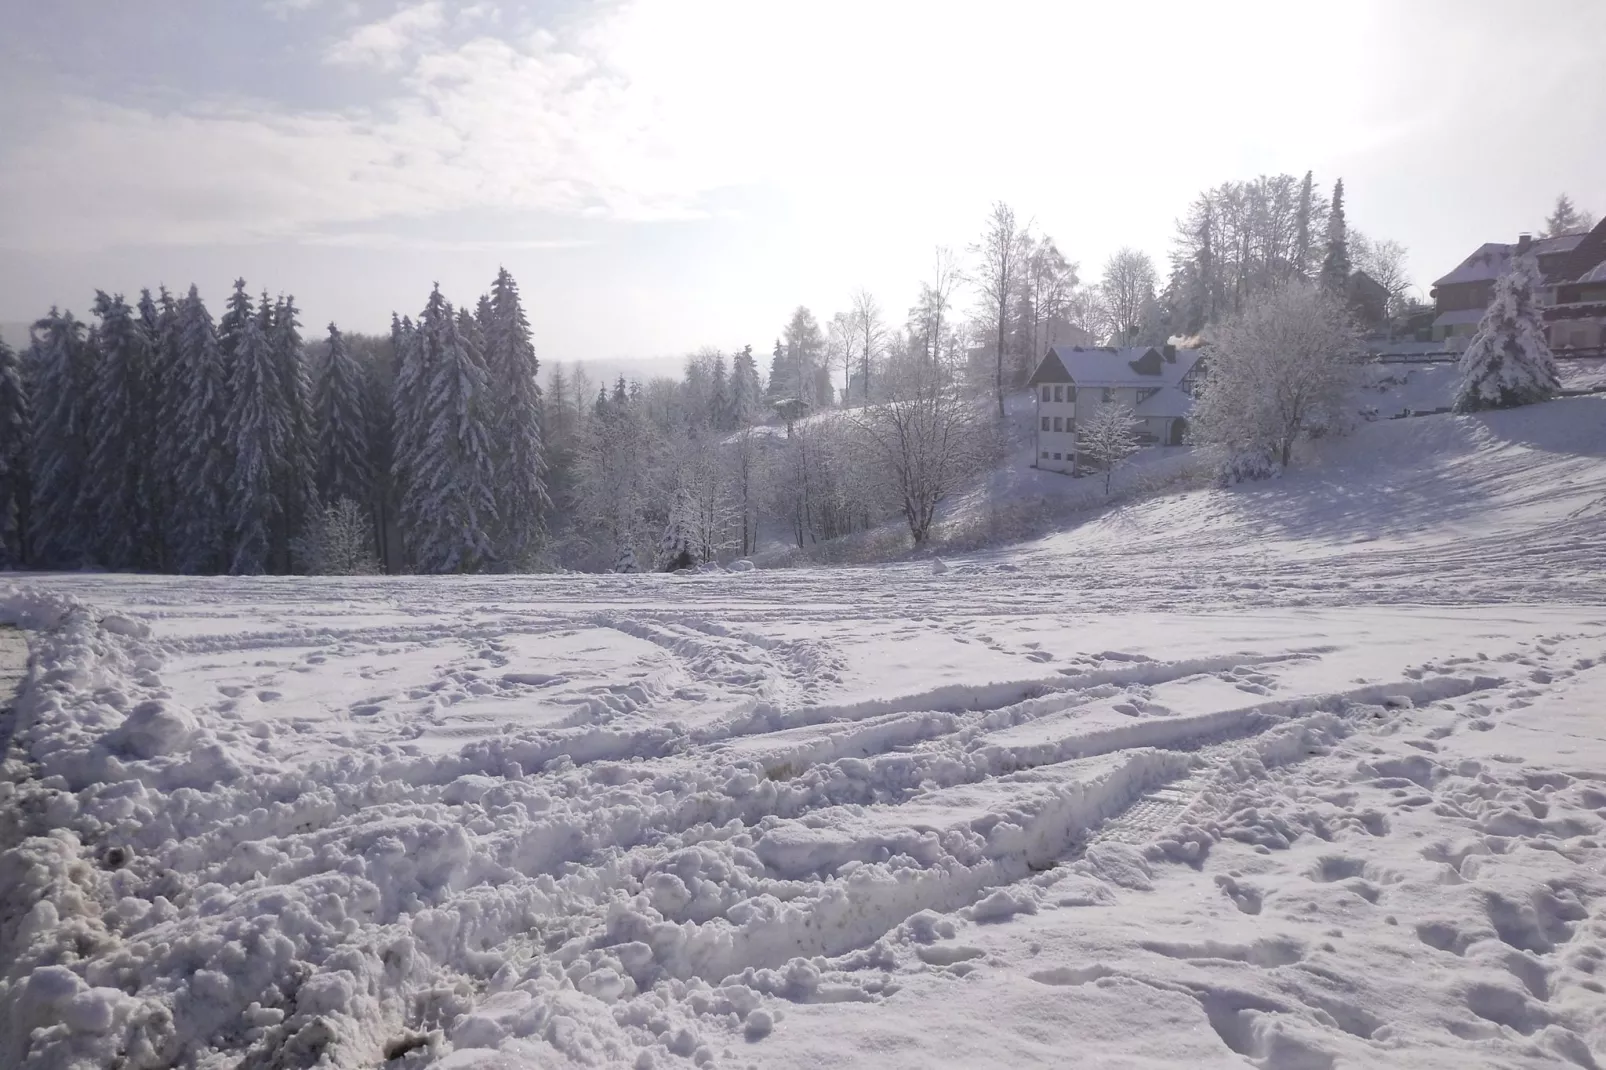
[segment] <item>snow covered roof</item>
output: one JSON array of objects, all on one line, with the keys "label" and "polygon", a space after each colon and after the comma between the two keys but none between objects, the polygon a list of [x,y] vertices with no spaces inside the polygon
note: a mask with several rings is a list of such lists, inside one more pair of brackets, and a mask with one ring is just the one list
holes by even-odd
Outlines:
[{"label": "snow covered roof", "polygon": [[1593,283],[1606,282],[1606,260],[1604,260],[1575,280],[1580,283]]},{"label": "snow covered roof", "polygon": [[[1438,286],[1493,280],[1504,274],[1508,269],[1510,260],[1516,248],[1516,244],[1492,242],[1484,244],[1451,272],[1437,280],[1433,285]],[[1571,252],[1583,243],[1588,234],[1572,234],[1558,237],[1534,240],[1529,249],[1534,256],[1543,257]]]},{"label": "snow covered roof", "polygon": [[1139,417],[1179,417],[1186,416],[1192,411],[1193,399],[1177,387],[1167,386],[1135,406],[1134,414]]},{"label": "snow covered roof", "polygon": [[1446,312],[1439,315],[1433,322],[1433,326],[1438,327],[1480,323],[1485,311],[1481,309],[1467,309]]},{"label": "snow covered roof", "polygon": [[1033,387],[1041,383],[1073,383],[1085,386],[1175,386],[1192,370],[1202,355],[1201,350],[1164,347],[1079,347],[1053,346],[1045,355],[1028,384]]}]

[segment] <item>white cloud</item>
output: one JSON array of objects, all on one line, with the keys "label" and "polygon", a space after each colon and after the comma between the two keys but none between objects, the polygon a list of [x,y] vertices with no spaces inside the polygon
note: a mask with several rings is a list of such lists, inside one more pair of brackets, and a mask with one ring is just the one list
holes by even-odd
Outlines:
[{"label": "white cloud", "polygon": [[447,25],[442,0],[427,0],[421,3],[402,8],[388,18],[358,26],[331,47],[325,57],[328,62],[339,64],[376,67],[392,70],[400,67],[406,54],[428,36]]}]

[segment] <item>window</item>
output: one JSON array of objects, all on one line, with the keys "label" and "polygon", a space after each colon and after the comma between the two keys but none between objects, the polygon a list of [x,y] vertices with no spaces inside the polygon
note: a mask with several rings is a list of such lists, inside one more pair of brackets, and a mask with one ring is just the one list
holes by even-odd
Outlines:
[{"label": "window", "polygon": [[1053,390],[1053,400],[1056,402],[1060,402],[1064,400],[1064,387],[1062,386],[1056,385]]},{"label": "window", "polygon": [[1048,450],[1047,452],[1046,450],[1041,452],[1041,459],[1048,459],[1050,455]]},{"label": "window", "polygon": [[1057,432],[1063,430],[1063,419],[1060,417],[1053,417],[1053,430]]},{"label": "window", "polygon": [[1115,399],[1115,389],[1107,387],[1102,389],[1102,401],[1105,403],[1112,403]]},{"label": "window", "polygon": [[1061,453],[1053,453],[1053,459],[1058,460],[1062,459]]},{"label": "window", "polygon": [[1050,390],[1049,386],[1045,385],[1041,387],[1041,401],[1046,402],[1050,400]]},{"label": "window", "polygon": [[1159,392],[1158,388],[1145,388],[1137,391],[1136,399],[1138,403],[1141,403]]},{"label": "window", "polygon": [[1041,431],[1050,431],[1050,418],[1044,415],[1041,419]]},{"label": "window", "polygon": [[1076,402],[1076,387],[1072,385],[1066,388],[1066,400],[1069,402]]}]

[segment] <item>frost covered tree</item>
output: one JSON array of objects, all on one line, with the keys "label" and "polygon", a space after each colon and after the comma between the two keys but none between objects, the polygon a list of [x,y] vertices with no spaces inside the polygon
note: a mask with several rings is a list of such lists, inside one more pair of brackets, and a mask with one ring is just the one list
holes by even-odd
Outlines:
[{"label": "frost covered tree", "polygon": [[492,447],[488,431],[489,387],[486,375],[459,330],[457,316],[436,286],[416,328],[414,347],[421,351],[420,365],[429,373],[422,386],[421,439],[411,460],[402,505],[402,517],[415,564],[422,571],[440,573],[475,571],[493,560],[496,517]]},{"label": "frost covered tree", "polygon": [[1579,211],[1565,192],[1558,196],[1553,212],[1547,218],[1541,237],[1549,238],[1567,235],[1585,233],[1593,229],[1595,221],[1591,213]]},{"label": "frost covered tree", "polygon": [[0,568],[19,566],[27,562],[27,533],[29,500],[28,446],[31,424],[20,356],[0,338]]},{"label": "frost covered tree", "polygon": [[143,290],[139,307],[142,326],[152,343],[151,400],[148,416],[151,422],[151,505],[155,526],[153,549],[157,557],[157,567],[166,572],[178,569],[178,473],[183,453],[180,416],[187,386],[183,381],[179,304],[165,287],[159,287],[159,296],[153,298],[149,290]]},{"label": "frost covered tree", "polygon": [[1137,434],[1137,422],[1133,410],[1128,406],[1112,403],[1101,405],[1089,419],[1078,423],[1077,444],[1078,452],[1089,457],[1104,474],[1104,492],[1108,496],[1114,469],[1140,449]]},{"label": "frost covered tree", "polygon": [[1535,297],[1541,280],[1535,259],[1530,255],[1514,258],[1511,269],[1496,282],[1492,299],[1459,363],[1460,382],[1453,405],[1457,413],[1526,405],[1553,397],[1560,388],[1556,366],[1544,335],[1542,316]]},{"label": "frost covered tree", "polygon": [[292,463],[292,430],[289,406],[283,392],[283,379],[271,342],[264,332],[261,317],[246,316],[235,341],[232,379],[224,428],[234,466],[226,505],[228,525],[234,539],[228,568],[232,574],[255,575],[268,571],[275,532],[285,526],[285,503],[278,492],[283,483],[283,473]]},{"label": "frost covered tree", "polygon": [[734,356],[731,380],[731,404],[733,425],[737,427],[747,427],[760,421],[762,413],[762,400],[764,392],[759,379],[756,361],[752,353],[752,349],[750,344]]},{"label": "frost covered tree", "polygon": [[1331,204],[1327,216],[1326,242],[1323,260],[1319,278],[1321,286],[1333,294],[1344,294],[1352,268],[1345,215],[1343,182],[1341,178],[1335,181]]},{"label": "frost covered tree", "polygon": [[1005,414],[1005,358],[1012,320],[1011,305],[1021,283],[1027,252],[1027,229],[1018,225],[1013,208],[1002,202],[996,202],[993,207],[982,237],[970,250],[974,265],[971,276],[981,298],[981,317],[994,348],[994,384],[998,414],[1001,420]]},{"label": "frost covered tree", "polygon": [[[879,305],[867,289],[861,286],[854,291],[850,313],[859,363],[861,400],[868,402],[874,395],[872,391],[872,369],[883,353],[887,342],[888,330],[883,320]],[[845,385],[842,404],[847,404],[848,389]]]},{"label": "frost covered tree", "polygon": [[219,572],[226,566],[225,517],[231,464],[225,434],[228,411],[228,389],[215,325],[194,284],[177,308],[177,360],[170,388],[175,392],[171,409],[175,418],[174,471],[176,492],[171,523],[175,531],[175,565],[185,573]]},{"label": "frost covered tree", "polygon": [[611,572],[623,574],[633,574],[639,571],[634,549],[630,544],[626,543],[619,548]]},{"label": "frost covered tree", "polygon": [[318,444],[318,493],[321,501],[331,504],[346,500],[356,503],[370,502],[374,491],[372,481],[368,375],[351,351],[337,326],[332,322],[329,326],[328,350],[314,391],[314,420]]},{"label": "frost covered tree", "polygon": [[1121,248],[1106,261],[1099,289],[1112,325],[1111,339],[1113,344],[1128,344],[1141,328],[1145,309],[1155,301],[1156,272],[1149,255],[1132,248]]},{"label": "frost covered tree", "polygon": [[31,496],[30,535],[34,563],[57,567],[77,567],[87,562],[96,544],[94,511],[87,493],[93,377],[92,350],[85,337],[84,325],[69,313],[55,309],[33,325],[33,342],[26,367],[26,388],[34,405],[29,447]]},{"label": "frost covered tree", "polygon": [[548,499],[541,419],[542,408],[541,393],[537,380],[539,365],[517,286],[510,273],[503,267],[496,277],[489,301],[484,305],[484,345],[489,378],[495,470],[497,529],[494,555],[504,568],[520,569],[531,567],[543,540]]},{"label": "frost covered tree", "polygon": [[1199,441],[1223,445],[1231,455],[1263,451],[1287,466],[1295,442],[1302,437],[1341,428],[1356,380],[1359,332],[1341,299],[1315,284],[1294,282],[1256,296],[1237,317],[1218,327],[1203,385],[1196,402],[1193,431]]},{"label": "frost covered tree", "polygon": [[288,434],[284,463],[277,473],[277,496],[282,518],[274,539],[274,557],[281,570],[290,571],[296,566],[290,542],[304,527],[316,509],[317,440],[311,409],[311,382],[299,329],[300,324],[293,296],[286,296],[275,302],[268,337],[279,375],[283,400],[288,419]]},{"label": "frost covered tree", "polygon": [[854,419],[879,476],[904,518],[916,546],[926,542],[939,504],[983,461],[987,432],[975,406],[952,387],[942,368],[920,361],[889,385],[888,400],[860,411]]},{"label": "frost covered tree", "polygon": [[374,553],[372,532],[367,510],[351,498],[339,498],[315,514],[306,531],[297,541],[297,555],[310,574],[344,576],[377,574],[381,569]]},{"label": "frost covered tree", "polygon": [[659,568],[666,572],[695,567],[699,562],[694,531],[694,506],[684,488],[678,487],[671,503],[668,522],[658,544],[658,556]]},{"label": "frost covered tree", "polygon": [[122,298],[97,291],[93,310],[100,321],[94,336],[93,396],[85,488],[95,520],[95,558],[106,567],[121,569],[155,567],[159,562],[151,544],[156,520],[151,510],[156,501],[151,470],[153,340],[135,311]]}]

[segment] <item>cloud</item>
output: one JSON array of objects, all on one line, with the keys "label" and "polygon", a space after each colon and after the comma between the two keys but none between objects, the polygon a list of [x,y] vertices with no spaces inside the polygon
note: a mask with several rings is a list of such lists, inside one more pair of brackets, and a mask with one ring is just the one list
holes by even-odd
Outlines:
[{"label": "cloud", "polygon": [[446,21],[442,0],[427,1],[403,8],[387,18],[358,26],[330,47],[324,56],[329,63],[358,66],[375,66],[389,71],[401,67],[405,55],[429,35],[445,27]]}]

